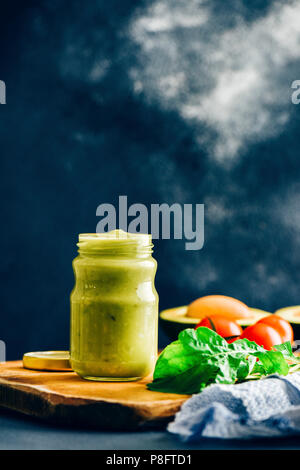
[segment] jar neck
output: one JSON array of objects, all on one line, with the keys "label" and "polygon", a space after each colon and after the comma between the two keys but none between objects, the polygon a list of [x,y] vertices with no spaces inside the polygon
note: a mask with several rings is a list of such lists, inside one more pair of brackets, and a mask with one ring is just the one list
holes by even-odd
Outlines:
[{"label": "jar neck", "polygon": [[143,258],[151,256],[153,246],[150,234],[133,234],[124,232],[121,230],[115,230],[110,232],[95,234],[79,234],[79,242],[77,243],[78,249],[78,253],[83,256],[94,257],[139,258]]}]

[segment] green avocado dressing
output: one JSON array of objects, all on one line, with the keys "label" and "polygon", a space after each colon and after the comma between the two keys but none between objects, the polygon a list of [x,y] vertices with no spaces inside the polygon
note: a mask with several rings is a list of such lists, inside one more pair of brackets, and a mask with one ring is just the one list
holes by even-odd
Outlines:
[{"label": "green avocado dressing", "polygon": [[72,261],[76,281],[71,296],[71,343],[70,348],[72,369],[85,379],[104,381],[123,381],[136,380],[146,376],[153,371],[157,355],[158,296],[154,286],[154,281],[157,265],[151,254],[152,248],[151,235],[127,233],[119,230],[101,234],[79,234],[79,255]]}]

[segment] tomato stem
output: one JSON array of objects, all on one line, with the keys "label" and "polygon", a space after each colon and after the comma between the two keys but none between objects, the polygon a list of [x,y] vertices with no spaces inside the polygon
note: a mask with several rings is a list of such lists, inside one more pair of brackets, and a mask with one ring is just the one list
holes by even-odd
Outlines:
[{"label": "tomato stem", "polygon": [[217,332],[217,330],[214,323],[210,317],[207,317],[213,330],[213,331]]}]

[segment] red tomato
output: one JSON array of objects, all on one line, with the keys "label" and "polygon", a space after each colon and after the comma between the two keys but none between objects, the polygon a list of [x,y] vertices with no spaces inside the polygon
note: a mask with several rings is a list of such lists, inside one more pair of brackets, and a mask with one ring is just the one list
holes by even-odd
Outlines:
[{"label": "red tomato", "polygon": [[241,339],[245,338],[256,343],[261,346],[270,351],[274,345],[280,344],[283,342],[281,337],[275,328],[266,324],[259,322],[255,324],[246,328],[241,335]]},{"label": "red tomato", "polygon": [[213,330],[229,342],[235,341],[242,333],[242,328],[234,321],[230,319],[220,315],[213,315],[203,319],[195,328],[196,329],[199,327],[206,327]]},{"label": "red tomato", "polygon": [[280,335],[283,343],[284,342],[289,341],[293,344],[294,337],[293,330],[289,322],[282,318],[276,315],[270,315],[265,317],[260,320],[256,323],[261,323],[266,324],[274,328]]}]

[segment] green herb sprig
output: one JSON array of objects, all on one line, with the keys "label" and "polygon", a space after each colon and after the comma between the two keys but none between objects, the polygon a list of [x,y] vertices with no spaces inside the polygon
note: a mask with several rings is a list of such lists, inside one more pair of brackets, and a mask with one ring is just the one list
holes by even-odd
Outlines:
[{"label": "green herb sprig", "polygon": [[274,350],[269,351],[253,342],[246,339],[241,339],[229,344],[217,333],[205,327],[200,327],[196,329],[186,329],[179,333],[178,340],[167,346],[157,360],[152,383],[148,383],[148,389],[167,393],[192,394],[201,392],[204,388],[213,383],[222,384],[232,384],[252,379],[259,379],[271,374],[285,375],[300,369],[300,359],[293,354],[290,342],[274,346]]}]

